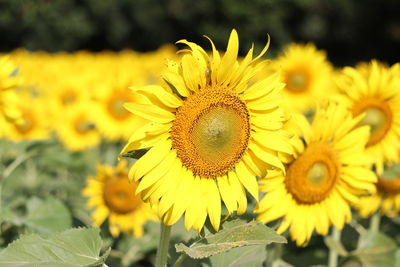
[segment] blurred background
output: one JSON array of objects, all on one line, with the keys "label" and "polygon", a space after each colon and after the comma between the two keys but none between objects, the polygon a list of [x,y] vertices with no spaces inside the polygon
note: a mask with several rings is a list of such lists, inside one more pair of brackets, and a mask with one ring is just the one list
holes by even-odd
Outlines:
[{"label": "blurred background", "polygon": [[182,38],[197,42],[202,45],[208,45],[202,34],[209,35],[220,49],[224,49],[231,29],[236,28],[239,33],[242,52],[247,51],[253,41],[259,50],[265,43],[268,32],[271,37],[271,48],[269,56],[273,56],[286,44],[293,41],[300,42],[314,42],[318,48],[326,50],[329,58],[336,66],[351,65],[359,61],[365,61],[375,58],[391,64],[400,59],[400,0],[366,0],[362,1],[336,0],[205,0],[198,1],[186,0],[122,0],[118,1],[108,0],[0,0],[0,52],[9,52],[16,48],[22,47],[32,51],[43,50],[48,52],[86,50],[95,51],[110,50],[117,51],[128,48],[138,51],[152,51],[167,43],[173,43]]}]

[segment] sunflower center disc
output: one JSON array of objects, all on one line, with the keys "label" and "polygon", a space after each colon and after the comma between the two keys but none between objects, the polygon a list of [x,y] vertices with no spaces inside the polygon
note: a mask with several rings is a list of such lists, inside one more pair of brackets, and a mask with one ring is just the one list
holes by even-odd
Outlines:
[{"label": "sunflower center disc", "polygon": [[377,186],[380,191],[391,194],[396,194],[400,193],[400,166],[396,164],[397,165],[388,166],[388,167],[379,178],[378,181]]},{"label": "sunflower center disc", "polygon": [[61,97],[61,101],[64,106],[71,104],[75,102],[77,98],[77,93],[73,90],[68,90],[62,94]]},{"label": "sunflower center disc", "polygon": [[94,129],[94,127],[93,123],[89,121],[84,118],[79,117],[75,122],[74,126],[77,133],[80,134],[84,135],[88,133]]},{"label": "sunflower center disc", "polygon": [[173,148],[177,150],[177,155],[181,160],[183,165],[189,169],[196,175],[204,177],[214,177],[226,174],[240,159],[247,148],[250,131],[249,115],[246,106],[234,93],[223,90],[211,89],[204,89],[197,93],[188,97],[183,104],[178,110],[171,132]]},{"label": "sunflower center disc", "polygon": [[287,189],[299,203],[303,203],[310,204],[319,202],[325,199],[329,194],[336,183],[339,170],[339,164],[336,153],[333,150],[329,145],[321,143],[316,143],[310,145],[295,161],[290,164],[287,171],[286,184]]},{"label": "sunflower center disc", "polygon": [[139,203],[138,198],[134,195],[135,188],[129,182],[127,177],[117,177],[112,179],[105,183],[104,188],[104,197],[105,203],[110,210],[116,213],[121,214],[126,214],[132,212],[137,207]]},{"label": "sunflower center disc", "polygon": [[287,85],[287,89],[291,92],[296,93],[300,93],[306,91],[308,87],[309,82],[309,78],[307,74],[302,72],[292,72],[287,75],[286,81]]},{"label": "sunflower center disc", "polygon": [[307,176],[307,178],[311,185],[315,185],[318,186],[326,182],[327,178],[329,174],[327,165],[323,162],[315,162],[308,171]]},{"label": "sunflower center disc", "polygon": [[31,131],[34,127],[35,121],[34,123],[34,118],[28,113],[24,113],[22,116],[22,121],[15,124],[15,126],[18,132],[19,132],[22,134],[26,134]]},{"label": "sunflower center disc", "polygon": [[192,138],[194,146],[197,148],[198,154],[203,160],[211,163],[222,159],[226,155],[230,154],[231,150],[235,147],[240,139],[240,131],[237,131],[237,125],[240,124],[240,117],[234,110],[224,107],[217,106],[212,108],[206,113],[202,115],[192,129],[191,139]]},{"label": "sunflower center disc", "polygon": [[117,120],[123,120],[127,119],[130,115],[130,114],[123,106],[124,102],[129,102],[129,99],[128,99],[122,95],[114,95],[108,100],[107,107],[108,111],[111,116]]},{"label": "sunflower center disc", "polygon": [[376,144],[384,138],[390,129],[392,122],[392,113],[390,108],[386,102],[376,99],[364,99],[353,107],[353,115],[355,116],[365,112],[365,116],[359,125],[369,125],[371,134],[367,144],[369,146]]}]

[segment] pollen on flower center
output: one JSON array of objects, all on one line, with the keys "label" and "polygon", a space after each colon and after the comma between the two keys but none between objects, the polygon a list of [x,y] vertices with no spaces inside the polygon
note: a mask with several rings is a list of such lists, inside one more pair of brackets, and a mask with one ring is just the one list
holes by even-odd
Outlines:
[{"label": "pollen on flower center", "polygon": [[286,80],[285,78],[286,84],[286,88],[291,92],[296,93],[300,93],[306,91],[309,85],[309,76],[308,74],[304,72],[297,71],[295,72],[290,72],[286,74]]},{"label": "pollen on flower center", "polygon": [[315,162],[308,171],[307,176],[307,178],[311,185],[317,185],[317,186],[324,183],[326,180],[329,174],[327,165],[323,162]]},{"label": "pollen on flower center", "polygon": [[367,146],[375,145],[383,139],[391,128],[392,122],[393,117],[392,112],[388,104],[381,100],[373,98],[369,98],[367,99],[363,99],[353,107],[353,115],[356,116],[362,113],[365,113],[365,117],[363,119],[360,123],[362,125],[369,125],[371,134],[369,139],[367,143]]},{"label": "pollen on flower center", "polygon": [[325,199],[329,194],[336,183],[339,172],[339,162],[336,153],[328,144],[320,143],[315,143],[308,146],[304,152],[293,162],[289,166],[287,170],[286,185],[287,189],[298,202],[310,204],[319,202]]},{"label": "pollen on flower center", "polygon": [[235,95],[231,92],[225,90],[208,88],[188,97],[183,104],[178,110],[171,132],[173,148],[177,150],[177,155],[181,160],[183,165],[189,169],[196,175],[204,177],[215,177],[227,173],[240,160],[247,147],[250,134],[250,129],[249,114],[245,104]]},{"label": "pollen on flower center", "polygon": [[109,209],[113,212],[120,214],[126,214],[132,212],[137,207],[139,203],[138,199],[135,195],[135,189],[126,177],[117,177],[107,181],[104,185],[104,191],[103,191],[105,203]]}]

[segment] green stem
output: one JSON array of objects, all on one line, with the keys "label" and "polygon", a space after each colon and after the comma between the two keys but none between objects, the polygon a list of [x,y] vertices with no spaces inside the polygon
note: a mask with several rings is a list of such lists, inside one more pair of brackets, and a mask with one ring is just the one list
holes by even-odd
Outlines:
[{"label": "green stem", "polygon": [[172,267],[180,267],[180,266],[182,263],[187,257],[187,255],[185,254],[181,254]]},{"label": "green stem", "polygon": [[[338,265],[338,255],[336,251],[332,249],[330,249],[329,254],[329,258],[328,267],[337,267]],[[333,241],[340,242],[340,238],[341,232],[335,227],[333,227],[331,236],[333,240]]]},{"label": "green stem", "polygon": [[379,211],[378,211],[373,215],[371,216],[369,229],[374,232],[378,232],[379,231],[381,215]]},{"label": "green stem", "polygon": [[171,226],[169,226],[165,225],[161,220],[160,226],[161,224],[161,231],[160,236],[159,243],[156,256],[156,262],[155,266],[158,267],[164,267],[167,265],[167,261],[169,244],[171,230]]},{"label": "green stem", "polygon": [[4,179],[8,177],[18,166],[31,156],[30,154],[24,154],[26,155],[21,155],[16,158],[11,164],[6,167],[0,177],[0,179]]}]

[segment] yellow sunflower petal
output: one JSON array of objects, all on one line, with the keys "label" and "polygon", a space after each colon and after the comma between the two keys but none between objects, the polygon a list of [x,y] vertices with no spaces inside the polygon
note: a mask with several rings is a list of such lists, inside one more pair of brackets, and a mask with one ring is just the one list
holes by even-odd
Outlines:
[{"label": "yellow sunflower petal", "polygon": [[132,89],[137,93],[144,95],[150,99],[151,99],[153,103],[157,104],[157,102],[159,102],[170,108],[176,108],[182,105],[182,100],[172,93],[169,92],[160,86],[156,85],[147,85],[149,86],[139,87],[133,87]]},{"label": "yellow sunflower petal", "polygon": [[239,162],[235,167],[237,176],[239,180],[244,186],[250,194],[254,197],[257,202],[258,200],[258,195],[259,191],[258,188],[258,184],[255,176],[249,171],[247,167],[243,162]]},{"label": "yellow sunflower petal", "polygon": [[144,104],[128,103],[127,103],[123,105],[126,109],[136,115],[149,120],[152,121],[160,123],[167,123],[173,121],[175,117],[171,112],[167,111],[166,110],[156,106],[152,106],[149,109],[149,105]]},{"label": "yellow sunflower petal", "polygon": [[171,148],[171,140],[165,140],[153,147],[143,156],[138,160],[135,163],[132,167],[129,172],[129,178],[132,180],[137,181],[152,169],[166,157]]}]

